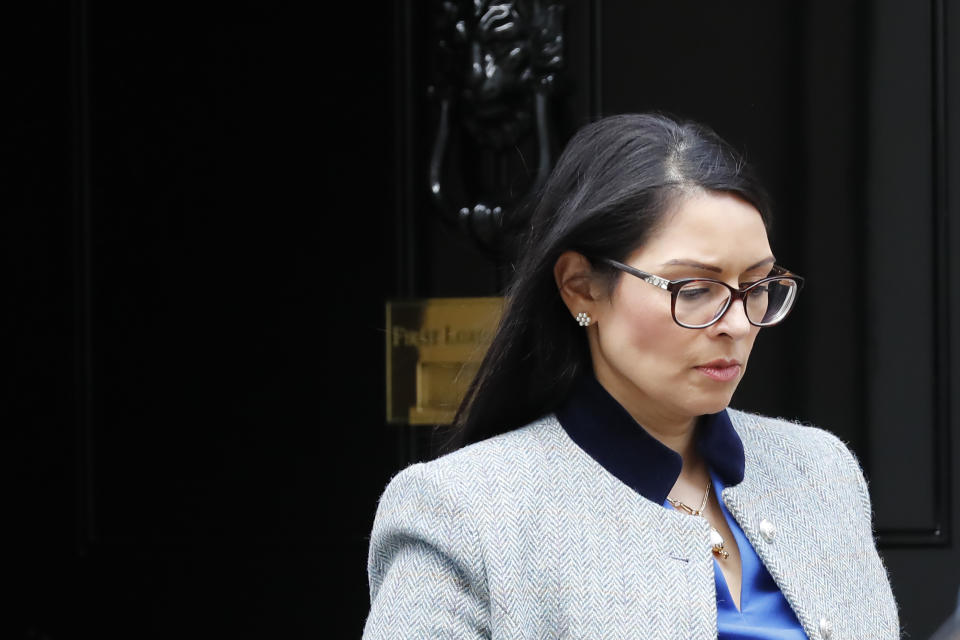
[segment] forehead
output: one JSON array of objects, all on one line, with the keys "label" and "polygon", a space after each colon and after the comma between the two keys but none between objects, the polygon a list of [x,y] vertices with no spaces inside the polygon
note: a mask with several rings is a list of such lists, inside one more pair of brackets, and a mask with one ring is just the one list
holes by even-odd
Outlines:
[{"label": "forehead", "polygon": [[648,266],[658,265],[669,260],[688,259],[716,265],[726,269],[751,264],[770,256],[771,252],[764,223],[758,210],[746,201],[732,194],[700,191],[683,197],[667,212],[662,223],[648,241],[633,254],[632,259],[641,260]]}]

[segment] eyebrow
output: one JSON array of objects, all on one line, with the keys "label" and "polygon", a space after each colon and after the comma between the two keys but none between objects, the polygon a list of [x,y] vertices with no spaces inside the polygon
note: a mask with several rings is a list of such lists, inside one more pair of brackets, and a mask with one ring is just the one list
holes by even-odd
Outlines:
[{"label": "eyebrow", "polygon": [[[694,260],[684,259],[671,259],[660,266],[687,266],[717,273],[722,273],[723,270],[719,267],[702,263]],[[745,271],[750,271],[775,262],[775,258],[771,256],[748,267]]]}]

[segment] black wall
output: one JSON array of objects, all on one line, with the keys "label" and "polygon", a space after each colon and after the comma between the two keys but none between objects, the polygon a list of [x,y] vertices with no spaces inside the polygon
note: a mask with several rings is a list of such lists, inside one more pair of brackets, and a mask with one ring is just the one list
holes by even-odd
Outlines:
[{"label": "black wall", "polygon": [[354,635],[367,597],[364,559],[373,503],[398,460],[383,420],[383,302],[393,286],[394,134],[391,12],[260,3],[169,6],[84,4],[31,3],[3,21],[6,116],[2,129],[3,252],[9,284],[4,316],[6,468],[11,470],[5,573],[16,595],[2,635],[9,638],[168,637],[293,637]]}]

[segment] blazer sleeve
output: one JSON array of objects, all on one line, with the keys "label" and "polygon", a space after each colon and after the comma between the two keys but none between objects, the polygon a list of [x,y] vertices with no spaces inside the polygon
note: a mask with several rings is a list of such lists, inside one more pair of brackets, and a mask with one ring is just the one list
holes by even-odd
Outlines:
[{"label": "blazer sleeve", "polygon": [[363,636],[364,640],[460,639],[489,638],[489,602],[475,524],[469,519],[464,488],[443,480],[429,465],[419,464],[407,468],[390,482],[380,500],[371,535],[368,566],[371,605]]},{"label": "blazer sleeve", "polygon": [[867,525],[872,537],[873,533],[873,516],[872,503],[864,473],[855,455],[843,442],[834,436],[831,441],[845,465],[850,476],[856,480],[859,515]]},{"label": "blazer sleeve", "polygon": [[830,439],[850,475],[856,481],[859,518],[857,519],[861,524],[861,532],[871,556],[870,566],[875,568],[876,575],[860,574],[859,579],[866,580],[875,585],[875,597],[884,605],[878,608],[877,615],[886,614],[885,621],[887,625],[885,637],[902,637],[902,630],[899,625],[899,613],[897,603],[892,590],[889,574],[878,551],[874,534],[872,503],[864,473],[854,453],[835,435],[830,434]]},{"label": "blazer sleeve", "polygon": [[830,432],[824,431],[828,436],[829,440],[849,477],[854,481],[857,492],[856,496],[857,500],[856,505],[858,520],[861,524],[865,535],[868,535],[873,541],[873,511],[867,483],[861,466],[854,453],[848,448],[846,444]]}]

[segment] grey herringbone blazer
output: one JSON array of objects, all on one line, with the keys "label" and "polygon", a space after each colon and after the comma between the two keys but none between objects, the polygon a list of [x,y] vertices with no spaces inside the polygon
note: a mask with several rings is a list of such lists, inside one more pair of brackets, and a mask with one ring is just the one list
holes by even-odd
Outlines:
[{"label": "grey herringbone blazer", "polygon": [[[707,522],[650,502],[614,477],[569,438],[555,417],[549,416],[523,428],[483,441],[431,462],[411,466],[393,478],[380,501],[370,541],[369,572],[371,607],[364,633],[366,640],[448,638],[541,639],[696,639],[717,637],[717,619],[714,569]],[[898,614],[888,578],[874,544],[870,501],[861,470],[851,453],[834,435],[820,429],[728,410],[746,452],[744,481],[723,491],[722,499],[790,603],[809,638],[829,640],[899,638]]]}]

